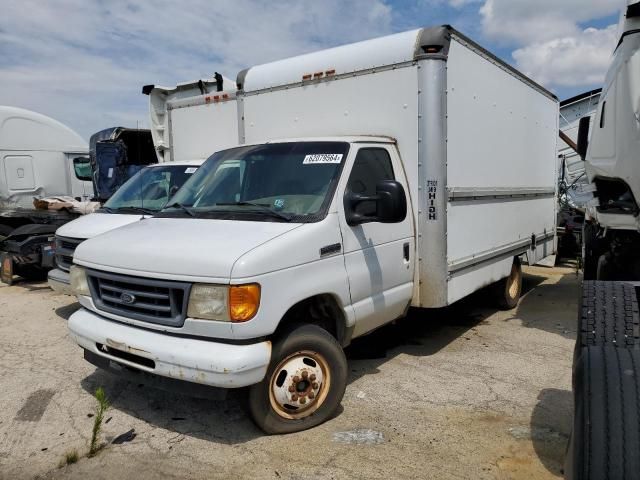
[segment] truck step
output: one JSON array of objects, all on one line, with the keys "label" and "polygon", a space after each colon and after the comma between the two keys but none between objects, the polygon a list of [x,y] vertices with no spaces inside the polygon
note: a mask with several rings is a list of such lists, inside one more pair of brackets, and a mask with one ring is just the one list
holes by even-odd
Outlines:
[{"label": "truck step", "polygon": [[585,281],[583,285],[579,318],[577,349],[581,347],[609,345],[624,348],[640,345],[640,314],[638,304],[638,300],[634,286],[623,282]]}]

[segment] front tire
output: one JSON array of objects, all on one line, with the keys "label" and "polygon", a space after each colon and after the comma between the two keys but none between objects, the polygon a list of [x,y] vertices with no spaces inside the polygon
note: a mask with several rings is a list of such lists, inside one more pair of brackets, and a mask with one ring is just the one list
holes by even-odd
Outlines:
[{"label": "front tire", "polygon": [[347,361],[342,348],[333,336],[319,326],[307,324],[299,326],[291,330],[275,343],[272,350],[271,362],[263,381],[249,388],[249,411],[255,423],[267,434],[281,434],[297,432],[317,426],[331,417],[337,409],[343,397],[347,379]]}]

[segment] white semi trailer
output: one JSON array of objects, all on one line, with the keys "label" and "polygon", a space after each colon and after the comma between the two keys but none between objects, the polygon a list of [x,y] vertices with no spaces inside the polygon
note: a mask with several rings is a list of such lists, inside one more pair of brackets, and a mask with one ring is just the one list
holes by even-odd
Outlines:
[{"label": "white semi trailer", "polygon": [[[483,287],[494,285],[497,300],[504,308],[516,307],[521,291],[521,262],[532,264],[555,252],[558,102],[550,93],[449,26],[419,29],[253,67],[238,74],[235,105],[238,147],[217,151],[185,184],[168,207],[155,216],[80,243],[74,255],[70,281],[82,307],[69,319],[69,331],[91,363],[125,376],[141,370],[163,378],[227,388],[249,387],[251,417],[267,433],[285,433],[310,428],[328,419],[339,406],[347,382],[347,364],[342,348],[352,340],[405,315],[410,307],[444,307]],[[215,107],[204,93],[200,111]]]}]

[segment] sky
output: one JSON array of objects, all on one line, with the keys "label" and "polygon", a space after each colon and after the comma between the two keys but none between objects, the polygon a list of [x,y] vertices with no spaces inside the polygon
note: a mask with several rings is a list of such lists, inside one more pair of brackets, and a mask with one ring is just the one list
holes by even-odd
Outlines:
[{"label": "sky", "polygon": [[148,98],[141,93],[142,86],[148,84],[172,86],[177,83],[211,77],[217,71],[232,79],[244,68],[278,59],[424,26],[450,24],[563,99],[600,86],[615,45],[618,19],[624,0],[225,0],[0,0],[0,104],[27,108],[50,116],[68,125],[86,139],[94,132],[112,126],[148,128]]}]

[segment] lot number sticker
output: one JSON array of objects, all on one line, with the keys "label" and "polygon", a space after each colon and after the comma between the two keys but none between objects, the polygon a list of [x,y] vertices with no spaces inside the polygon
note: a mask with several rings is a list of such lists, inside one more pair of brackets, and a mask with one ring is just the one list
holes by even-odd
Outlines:
[{"label": "lot number sticker", "polygon": [[337,164],[341,163],[342,158],[344,154],[310,154],[306,155],[303,161],[303,164]]}]

